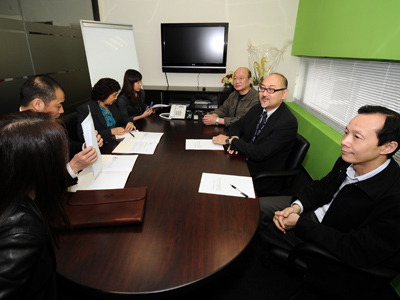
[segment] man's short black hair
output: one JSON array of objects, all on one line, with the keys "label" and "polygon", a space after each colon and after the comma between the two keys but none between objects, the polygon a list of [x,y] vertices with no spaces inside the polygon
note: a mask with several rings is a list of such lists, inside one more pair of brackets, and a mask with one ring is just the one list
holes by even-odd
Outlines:
[{"label": "man's short black hair", "polygon": [[377,133],[378,139],[378,146],[384,145],[386,143],[394,141],[398,143],[398,145],[395,151],[387,155],[388,158],[393,156],[398,150],[400,145],[400,114],[392,110],[385,107],[379,106],[366,105],[359,108],[358,113],[361,114],[381,114],[387,116],[383,128]]},{"label": "man's short black hair", "polygon": [[50,102],[56,99],[56,95],[55,93],[57,89],[61,89],[65,95],[65,91],[61,85],[54,79],[46,75],[40,74],[28,79],[22,86],[20,92],[20,100],[21,106],[29,106],[30,102],[36,98],[41,99],[44,103],[46,107]]}]

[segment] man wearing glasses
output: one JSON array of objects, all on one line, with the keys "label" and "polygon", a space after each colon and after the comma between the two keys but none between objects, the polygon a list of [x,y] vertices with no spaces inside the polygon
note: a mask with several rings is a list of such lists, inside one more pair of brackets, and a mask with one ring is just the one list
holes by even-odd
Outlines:
[{"label": "man wearing glasses", "polygon": [[246,114],[252,106],[258,103],[258,94],[256,90],[251,87],[252,79],[250,70],[244,67],[240,67],[235,71],[233,79],[235,89],[224,102],[222,106],[208,114],[204,116],[202,120],[204,125],[224,125],[227,127],[238,120]]},{"label": "man wearing glasses", "polygon": [[[246,115],[230,126],[226,135],[220,135],[213,137],[213,143],[227,145],[229,154],[236,154],[240,153],[246,156],[250,173],[252,177],[266,170],[284,170],[286,161],[294,145],[297,133],[297,119],[291,112],[283,101],[289,93],[287,86],[287,78],[281,74],[275,73],[265,78],[259,88],[259,101],[261,105],[256,105],[251,108]],[[281,187],[282,183],[281,179],[272,180],[270,179],[266,182],[258,183],[254,186],[259,197],[265,195],[273,193]]]}]

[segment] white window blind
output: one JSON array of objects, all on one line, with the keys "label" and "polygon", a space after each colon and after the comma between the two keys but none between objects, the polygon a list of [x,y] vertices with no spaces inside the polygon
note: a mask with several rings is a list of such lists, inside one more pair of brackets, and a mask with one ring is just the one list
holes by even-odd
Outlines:
[{"label": "white window blind", "polygon": [[[357,114],[357,110],[362,106],[367,105],[378,105],[386,107],[398,112],[400,111],[400,63],[375,61],[352,60],[319,58],[301,58],[299,71],[294,96],[295,102],[300,106],[340,133],[344,132],[345,127],[353,117]],[[400,163],[400,149],[396,155],[396,161]]]}]

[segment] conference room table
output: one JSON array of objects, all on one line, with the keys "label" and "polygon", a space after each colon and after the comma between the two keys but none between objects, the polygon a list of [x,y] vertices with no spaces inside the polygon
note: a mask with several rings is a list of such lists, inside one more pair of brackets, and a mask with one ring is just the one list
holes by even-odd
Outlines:
[{"label": "conference room table", "polygon": [[[250,176],[245,159],[242,155],[231,156],[226,151],[216,150],[185,150],[185,139],[209,139],[225,130],[224,126],[204,126],[200,120],[164,120],[157,115],[137,121],[138,130],[146,132],[160,132],[164,133],[153,155],[139,155],[124,187],[147,187],[147,197],[143,222],[131,225],[61,231],[59,239],[59,249],[56,249],[57,271],[62,281],[81,294],[103,299],[138,298],[142,297],[153,298],[168,297],[193,290],[213,280],[237,258],[246,248],[257,231],[259,220],[259,203],[257,198],[250,198],[198,193],[202,172],[231,175]],[[102,153],[110,153],[118,142],[112,141],[102,147]]]}]

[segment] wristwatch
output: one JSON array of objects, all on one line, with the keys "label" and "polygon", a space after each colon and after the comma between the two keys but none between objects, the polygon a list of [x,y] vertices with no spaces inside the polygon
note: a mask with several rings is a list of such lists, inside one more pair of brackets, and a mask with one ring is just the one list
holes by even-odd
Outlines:
[{"label": "wristwatch", "polygon": [[219,117],[218,116],[215,123],[218,127],[219,123]]},{"label": "wristwatch", "polygon": [[226,145],[230,145],[230,137],[228,137],[225,141],[225,143]]}]

